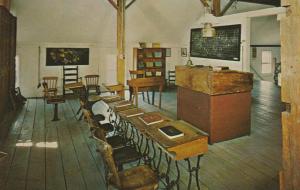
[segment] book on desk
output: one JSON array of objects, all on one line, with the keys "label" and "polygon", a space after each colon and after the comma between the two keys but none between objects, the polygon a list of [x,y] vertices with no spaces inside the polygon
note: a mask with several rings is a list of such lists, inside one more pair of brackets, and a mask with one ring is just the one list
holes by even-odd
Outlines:
[{"label": "book on desk", "polygon": [[133,104],[129,101],[122,101],[118,103],[114,106],[117,108],[118,108],[129,106]]},{"label": "book on desk", "polygon": [[167,125],[169,126],[165,126],[158,129],[161,133],[167,137],[167,138],[172,139],[184,136],[184,133],[174,127],[175,126]]},{"label": "book on desk", "polygon": [[137,108],[138,109],[133,109],[127,110],[125,116],[128,118],[136,116],[143,115],[144,114],[144,110],[143,112],[142,110]]},{"label": "book on desk", "polygon": [[151,125],[159,123],[164,121],[164,120],[160,114],[156,113],[148,113],[144,115],[139,117],[140,120],[147,125]]}]

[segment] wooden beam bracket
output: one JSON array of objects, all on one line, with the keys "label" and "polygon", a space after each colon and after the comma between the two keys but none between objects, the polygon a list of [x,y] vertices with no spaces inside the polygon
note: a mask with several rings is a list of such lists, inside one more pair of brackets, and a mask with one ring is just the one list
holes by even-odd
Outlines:
[{"label": "wooden beam bracket", "polygon": [[226,12],[232,5],[236,0],[230,0],[225,6],[221,12],[219,16],[223,16]]},{"label": "wooden beam bracket", "polygon": [[125,9],[127,9],[137,0],[131,0],[125,7]]},{"label": "wooden beam bracket", "polygon": [[108,0],[108,1],[117,11],[118,7],[115,1],[113,0]]}]

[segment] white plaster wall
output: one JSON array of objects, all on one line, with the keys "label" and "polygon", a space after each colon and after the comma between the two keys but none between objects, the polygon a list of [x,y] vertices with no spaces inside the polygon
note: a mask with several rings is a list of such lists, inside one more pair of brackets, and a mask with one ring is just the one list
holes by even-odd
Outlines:
[{"label": "white plaster wall", "polygon": [[[251,21],[251,45],[280,45],[280,23],[277,19],[277,18],[276,14],[272,16],[268,16],[252,18]],[[274,82],[274,78],[273,80],[274,75],[273,73],[269,74],[265,74],[261,73],[262,63],[262,51],[272,51],[272,55],[274,60],[275,58],[274,65],[276,60],[277,64],[281,60],[280,51],[280,47],[257,47],[257,56],[254,58],[251,50],[251,67],[259,74],[261,78],[257,77],[256,76],[257,79],[269,81]]]},{"label": "white plaster wall", "polygon": [[279,45],[280,43],[280,23],[277,19],[277,18],[276,14],[272,16],[268,16],[251,18],[251,44],[254,45]]},{"label": "white plaster wall", "polygon": [[[61,92],[62,80],[62,67],[45,67],[45,47],[86,47],[90,48],[90,66],[79,66],[80,76],[93,73],[100,74],[100,82],[112,84],[116,82],[116,10],[111,6],[107,0],[17,0],[12,0],[12,8],[18,19],[17,50],[20,66],[20,86],[23,94],[28,97],[40,96],[43,89],[37,89],[38,79],[38,66],[40,61],[41,67],[41,76],[45,76],[54,75],[59,77],[59,82],[58,86]],[[126,12],[126,50],[125,54],[127,70],[132,67],[132,47],[138,47],[138,42],[160,42],[162,47],[172,48],[172,56],[167,59],[167,69],[174,69],[174,65],[181,61],[180,50],[182,37],[190,25],[203,14],[202,5],[198,0],[191,0],[187,1],[177,0],[166,0],[162,1],[152,0],[138,0]],[[41,54],[39,55],[39,47],[41,47]]]}]

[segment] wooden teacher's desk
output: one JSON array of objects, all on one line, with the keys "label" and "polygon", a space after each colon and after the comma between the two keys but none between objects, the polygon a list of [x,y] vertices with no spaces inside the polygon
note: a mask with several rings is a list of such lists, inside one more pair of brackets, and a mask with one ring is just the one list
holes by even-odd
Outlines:
[{"label": "wooden teacher's desk", "polygon": [[149,77],[145,78],[140,78],[132,79],[127,81],[128,86],[133,89],[133,93],[135,97],[135,103],[137,107],[138,105],[138,92],[147,91],[152,90],[153,92],[152,100],[152,104],[154,104],[154,90],[157,89],[159,90],[159,108],[161,108],[161,98],[163,87],[165,83],[165,79],[162,77]]},{"label": "wooden teacher's desk", "polygon": [[253,75],[249,73],[227,70],[216,71],[209,67],[199,67],[177,66],[176,69],[176,85],[178,86],[177,101],[177,117],[190,123],[209,134],[209,142],[210,144],[250,134],[251,120],[251,92],[253,85]]}]

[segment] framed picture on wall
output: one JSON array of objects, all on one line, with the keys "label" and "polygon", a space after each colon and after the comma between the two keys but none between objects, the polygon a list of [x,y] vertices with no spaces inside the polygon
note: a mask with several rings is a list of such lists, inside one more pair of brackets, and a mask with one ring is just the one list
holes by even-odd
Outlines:
[{"label": "framed picture on wall", "polygon": [[46,48],[46,66],[51,66],[78,65],[88,65],[89,63],[89,48]]},{"label": "framed picture on wall", "polygon": [[171,48],[166,48],[166,57],[171,57]]},{"label": "framed picture on wall", "polygon": [[187,48],[181,48],[181,56],[183,57],[187,57]]}]

